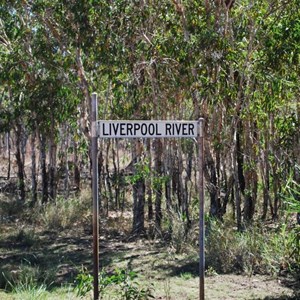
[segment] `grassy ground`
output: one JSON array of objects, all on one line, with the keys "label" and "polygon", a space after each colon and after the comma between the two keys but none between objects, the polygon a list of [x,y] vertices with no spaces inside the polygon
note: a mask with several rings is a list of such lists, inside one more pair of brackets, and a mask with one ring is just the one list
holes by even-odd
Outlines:
[{"label": "grassy ground", "polygon": [[[89,223],[74,222],[74,226],[60,230],[45,230],[43,226],[26,224],[16,220],[9,222],[1,222],[0,251],[0,299],[6,300],[13,299],[78,299],[73,289],[75,276],[83,269],[92,270],[92,241]],[[138,275],[139,286],[151,288],[155,299],[175,300],[180,299],[198,299],[198,264],[197,253],[191,251],[181,254],[176,254],[174,250],[160,240],[143,239],[135,240],[129,240],[126,230],[127,219],[123,216],[118,218],[109,218],[101,222],[100,255],[101,268],[111,273],[115,268],[122,268],[135,271]],[[206,280],[206,299],[265,299],[298,299],[292,295],[296,287],[292,284],[288,285],[284,279],[278,279],[260,275],[248,276],[229,274],[218,274],[212,269],[208,269]],[[111,296],[109,289],[102,299],[118,299]],[[91,299],[91,295],[89,294],[83,299]],[[9,292],[4,293],[5,286]]]}]

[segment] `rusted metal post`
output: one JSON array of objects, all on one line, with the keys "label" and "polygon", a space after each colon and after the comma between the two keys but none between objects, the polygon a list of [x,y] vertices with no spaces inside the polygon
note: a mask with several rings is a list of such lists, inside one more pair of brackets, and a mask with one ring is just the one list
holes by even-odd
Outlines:
[{"label": "rusted metal post", "polygon": [[204,284],[205,270],[205,231],[204,208],[204,152],[204,119],[200,117],[199,121],[198,144],[198,153],[199,175],[199,299],[204,300],[205,298]]},{"label": "rusted metal post", "polygon": [[94,292],[94,300],[99,300],[99,280],[98,276],[99,272],[99,216],[98,181],[98,147],[97,124],[98,109],[97,100],[97,94],[93,92],[91,100],[92,102],[91,108],[92,106],[91,119],[91,149],[92,171],[92,186],[93,208],[93,276],[94,280],[93,284]]}]

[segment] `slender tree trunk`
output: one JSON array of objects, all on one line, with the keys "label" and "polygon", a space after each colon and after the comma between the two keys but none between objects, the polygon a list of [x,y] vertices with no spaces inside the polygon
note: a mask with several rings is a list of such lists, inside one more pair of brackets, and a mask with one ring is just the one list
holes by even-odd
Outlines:
[{"label": "slender tree trunk", "polygon": [[81,177],[79,165],[78,152],[78,143],[77,143],[74,138],[73,145],[74,143],[74,156],[73,160],[74,170],[74,185],[76,192],[79,192],[80,190]]},{"label": "slender tree trunk", "polygon": [[[148,213],[148,221],[152,221],[153,217],[153,212],[152,193],[152,185],[151,174],[148,178],[146,178],[146,187],[147,195]],[[152,172],[152,162],[151,147],[151,143],[150,139],[147,139],[146,142],[146,153],[148,160],[148,165],[150,175]]]},{"label": "slender tree trunk", "polygon": [[49,195],[50,199],[54,201],[56,200],[57,190],[57,168],[56,164],[57,152],[57,147],[55,139],[55,130],[54,117],[52,114],[51,121],[51,127],[49,145]]},{"label": "slender tree trunk", "polygon": [[244,172],[244,184],[245,182],[244,191],[244,215],[243,215],[245,223],[250,223],[252,220],[254,215],[255,209],[257,190],[257,185],[256,166],[255,155],[253,149],[253,134],[250,129],[250,121],[246,120],[244,128],[245,128],[244,133],[244,146],[245,160],[246,168]]},{"label": "slender tree trunk", "polygon": [[225,194],[223,200],[221,211],[222,218],[226,213],[227,209],[227,206],[230,200],[230,197],[232,197],[233,184],[234,180],[233,179],[233,175],[231,174],[227,180],[227,177],[226,170],[224,170],[224,176],[223,174],[224,182],[224,188]]},{"label": "slender tree trunk", "polygon": [[32,202],[32,206],[34,206],[37,202],[37,183],[36,164],[36,132],[34,129],[31,136],[31,184]]},{"label": "slender tree trunk", "polygon": [[134,210],[133,227],[132,231],[133,233],[138,235],[143,233],[144,231],[144,214],[145,194],[145,182],[143,178],[140,178],[134,183],[133,188],[134,207],[133,210]]},{"label": "slender tree trunk", "polygon": [[107,189],[107,195],[108,193],[106,206],[107,216],[108,214],[109,208],[109,204],[112,200],[113,203],[113,194],[111,184],[111,179],[109,167],[109,152],[111,144],[111,140],[109,139],[107,143],[106,152],[106,154],[105,159],[106,157],[105,166],[105,185]]},{"label": "slender tree trunk", "polygon": [[278,170],[279,169],[279,165],[278,158],[280,154],[276,152],[276,148],[275,144],[274,146],[276,133],[274,119],[274,113],[271,113],[270,117],[271,129],[271,133],[270,150],[273,155],[273,157],[274,161],[272,163],[270,168],[272,173],[272,179],[273,177],[272,183],[272,187],[274,200],[273,205],[273,212],[272,216],[274,220],[278,218],[278,212],[280,200],[280,174]]},{"label": "slender tree trunk", "polygon": [[10,137],[10,133],[8,130],[7,135],[7,145],[8,159],[8,163],[7,176],[7,180],[11,179],[10,178],[11,172],[11,146]]},{"label": "slender tree trunk", "polygon": [[136,168],[137,164],[140,164],[141,160],[141,145],[139,140],[135,140],[132,151],[133,161],[135,174],[137,177],[133,185],[133,220],[132,233],[138,235],[143,233],[145,229],[144,226],[144,216],[145,194],[145,179],[138,168]]},{"label": "slender tree trunk", "polygon": [[181,208],[181,201],[180,190],[178,184],[179,170],[178,163],[178,159],[175,154],[177,151],[177,144],[175,143],[173,143],[172,148],[174,152],[173,151],[174,155],[170,154],[171,156],[172,161],[171,172],[171,188],[173,200],[177,198],[177,203],[174,204],[174,206],[178,212]]},{"label": "slender tree trunk", "polygon": [[64,173],[64,188],[65,198],[67,199],[69,196],[70,191],[69,178],[69,163],[68,159],[69,145],[69,128],[67,124],[65,126],[64,143],[61,143],[64,145],[64,149],[61,150],[64,152]]},{"label": "slender tree trunk", "polygon": [[239,121],[236,135],[236,140],[237,154],[236,152],[237,158],[237,162],[238,178],[240,190],[243,195],[245,194],[245,186],[244,167],[244,157],[243,153],[241,137],[242,133],[242,128],[241,121]]},{"label": "slender tree trunk", "polygon": [[[101,143],[99,148],[98,161],[98,176],[99,180],[98,185],[98,191],[99,195],[103,195],[102,194],[103,185],[102,182],[105,182],[105,178],[103,177],[105,176],[104,167],[103,149],[103,143]],[[103,202],[102,201],[102,197],[99,197],[99,207],[101,210]],[[124,207],[124,202],[123,205],[122,210]]]},{"label": "slender tree trunk", "polygon": [[164,173],[168,178],[169,179],[165,181],[165,192],[166,204],[166,208],[170,219],[171,216],[172,200],[171,182],[172,176],[172,172],[173,168],[172,167],[172,159],[171,155],[170,146],[169,144],[167,148],[166,146],[166,154],[164,160]]},{"label": "slender tree trunk", "polygon": [[42,204],[44,204],[48,202],[48,178],[46,160],[46,139],[43,133],[40,136],[40,157],[41,165],[42,183]]},{"label": "slender tree trunk", "polygon": [[155,228],[160,231],[161,227],[162,215],[161,200],[162,202],[162,184],[161,180],[162,174],[162,144],[161,139],[157,139],[155,140],[154,151],[155,155],[154,162],[154,166],[155,176],[157,177],[155,187]]},{"label": "slender tree trunk", "polygon": [[265,134],[265,143],[264,148],[262,151],[261,168],[261,172],[263,188],[263,207],[262,220],[265,220],[267,215],[268,209],[268,207],[270,204],[271,214],[273,217],[273,207],[270,200],[270,175],[269,154],[269,134],[268,129],[266,129]]},{"label": "slender tree trunk", "polygon": [[234,149],[232,155],[233,172],[234,184],[235,207],[236,213],[236,217],[237,227],[240,232],[242,229],[242,219],[241,202],[240,189],[239,185],[238,168],[238,163],[237,159],[238,153],[237,155],[238,150],[237,139],[237,128],[235,128],[234,137]]},{"label": "slender tree trunk", "polygon": [[115,143],[116,149],[112,148],[113,154],[113,161],[114,171],[113,180],[113,184],[115,188],[115,207],[116,211],[118,209],[120,205],[119,201],[120,193],[120,176],[119,157],[119,150],[118,139],[115,139]]},{"label": "slender tree trunk", "polygon": [[17,174],[18,178],[18,186],[20,193],[20,200],[21,202],[25,202],[25,179],[24,162],[22,159],[22,136],[23,132],[21,124],[17,124],[15,132],[16,136],[16,153],[15,153],[18,170]]},{"label": "slender tree trunk", "polygon": [[220,200],[218,197],[217,177],[215,163],[211,153],[208,147],[209,146],[205,146],[205,172],[204,172],[206,179],[207,183],[209,181],[208,190],[210,197],[210,216],[217,218],[220,218],[221,209],[221,205]]}]

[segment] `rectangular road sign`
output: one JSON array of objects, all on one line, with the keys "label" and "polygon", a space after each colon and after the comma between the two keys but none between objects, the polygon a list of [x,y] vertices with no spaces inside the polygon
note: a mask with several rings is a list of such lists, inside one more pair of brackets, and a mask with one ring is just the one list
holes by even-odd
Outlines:
[{"label": "rectangular road sign", "polygon": [[198,121],[179,121],[175,120],[171,121],[151,120],[145,120],[141,121],[133,120],[124,120],[120,121],[110,120],[97,120],[97,133],[99,138],[175,138],[192,137],[196,137],[198,133]]}]

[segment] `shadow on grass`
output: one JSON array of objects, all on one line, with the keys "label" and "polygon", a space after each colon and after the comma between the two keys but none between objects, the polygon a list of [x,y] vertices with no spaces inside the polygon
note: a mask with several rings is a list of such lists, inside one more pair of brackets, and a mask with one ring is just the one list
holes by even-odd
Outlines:
[{"label": "shadow on grass", "polygon": [[[32,277],[36,282],[45,284],[49,286],[49,290],[61,286],[62,284],[73,283],[76,276],[83,268],[91,272],[93,268],[92,239],[90,235],[76,233],[76,236],[71,233],[47,232],[41,232],[30,245],[21,239],[17,239],[11,235],[0,241],[0,288],[5,289],[10,281],[12,283],[17,283],[23,276]],[[126,251],[126,245],[120,244],[114,248],[107,242],[102,240],[100,243],[100,267],[104,268],[110,265],[116,258],[120,259]]]},{"label": "shadow on grass", "polygon": [[155,266],[155,269],[159,270],[163,270],[167,272],[169,276],[173,277],[180,276],[183,274],[187,273],[191,275],[193,277],[198,277],[199,275],[199,261],[194,260],[190,259],[183,259],[181,260],[174,260],[172,264],[173,265],[167,264],[160,264]]}]

